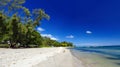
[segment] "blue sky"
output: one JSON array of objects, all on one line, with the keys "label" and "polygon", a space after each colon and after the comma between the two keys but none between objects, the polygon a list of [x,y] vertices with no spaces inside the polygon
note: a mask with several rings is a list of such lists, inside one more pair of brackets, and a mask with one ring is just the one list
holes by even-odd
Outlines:
[{"label": "blue sky", "polygon": [[72,42],[76,45],[80,46],[97,45],[119,45],[120,43],[120,0],[27,0],[25,4],[25,6],[31,10],[37,8],[41,8],[45,10],[47,14],[49,14],[51,18],[49,21],[45,20],[43,20],[41,25],[39,29],[42,36],[48,36],[52,38],[52,39],[56,39],[59,41],[68,41]]}]

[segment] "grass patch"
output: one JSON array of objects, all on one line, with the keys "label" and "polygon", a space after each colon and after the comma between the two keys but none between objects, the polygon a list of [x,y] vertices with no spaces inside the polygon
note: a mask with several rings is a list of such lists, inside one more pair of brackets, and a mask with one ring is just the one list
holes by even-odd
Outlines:
[{"label": "grass patch", "polygon": [[7,44],[0,44],[0,48],[9,48],[9,45]]}]

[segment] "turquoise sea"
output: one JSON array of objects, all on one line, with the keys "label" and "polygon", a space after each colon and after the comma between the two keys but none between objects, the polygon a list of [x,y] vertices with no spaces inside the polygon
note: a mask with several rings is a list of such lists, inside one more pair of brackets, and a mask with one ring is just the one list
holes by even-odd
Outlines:
[{"label": "turquoise sea", "polygon": [[82,60],[83,64],[87,67],[120,67],[120,46],[101,46],[97,47],[77,47],[74,49],[72,49],[71,53],[77,58],[81,60]]}]

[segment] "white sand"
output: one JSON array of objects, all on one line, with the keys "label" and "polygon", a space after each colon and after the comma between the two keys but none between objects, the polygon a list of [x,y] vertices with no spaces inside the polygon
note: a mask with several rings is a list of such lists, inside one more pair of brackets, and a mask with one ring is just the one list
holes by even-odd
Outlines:
[{"label": "white sand", "polygon": [[69,50],[61,47],[57,48],[40,48],[24,49],[0,49],[0,67],[83,67],[80,60],[79,60],[73,56],[72,55]]}]

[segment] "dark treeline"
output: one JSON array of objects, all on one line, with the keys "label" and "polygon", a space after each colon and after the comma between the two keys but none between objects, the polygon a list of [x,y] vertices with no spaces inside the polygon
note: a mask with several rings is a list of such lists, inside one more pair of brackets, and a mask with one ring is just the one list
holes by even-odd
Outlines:
[{"label": "dark treeline", "polygon": [[49,20],[50,18],[48,14],[46,14],[44,10],[40,9],[35,9],[31,12],[30,10],[29,12],[29,9],[23,6],[22,6],[25,2],[25,0],[0,0],[0,43],[1,43],[0,47],[5,47],[5,45],[9,45],[7,47],[13,48],[24,47],[53,47],[51,46],[55,47],[64,46],[62,47],[73,46],[73,44],[69,42],[63,41],[65,42],[59,42],[55,40],[51,40],[50,38],[46,37],[42,37],[39,32],[38,33],[36,29],[35,28],[39,26],[40,26],[40,24],[41,20],[45,19]]}]

